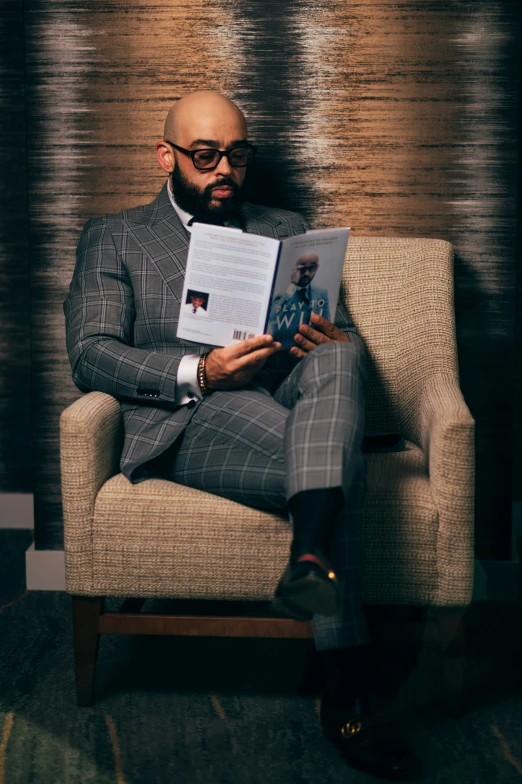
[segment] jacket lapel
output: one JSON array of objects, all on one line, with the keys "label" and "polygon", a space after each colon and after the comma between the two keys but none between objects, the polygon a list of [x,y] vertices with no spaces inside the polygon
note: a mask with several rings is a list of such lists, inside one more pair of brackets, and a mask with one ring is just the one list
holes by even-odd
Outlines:
[{"label": "jacket lapel", "polygon": [[250,203],[245,203],[242,209],[242,213],[244,224],[244,230],[248,232],[279,239],[289,235],[283,224],[281,220],[274,211],[262,206]]},{"label": "jacket lapel", "polygon": [[[143,209],[139,216],[129,216],[127,220],[129,231],[145,254],[156,267],[178,303],[181,299],[190,237],[172,206],[165,184],[155,200]],[[245,231],[279,239],[288,236],[288,231],[277,214],[268,208],[246,202],[242,208],[243,227]]]},{"label": "jacket lapel", "polygon": [[176,300],[180,302],[185,272],[189,242],[189,236],[172,205],[165,184],[155,200],[145,208],[139,218],[127,220],[129,230],[143,251],[157,268]]}]

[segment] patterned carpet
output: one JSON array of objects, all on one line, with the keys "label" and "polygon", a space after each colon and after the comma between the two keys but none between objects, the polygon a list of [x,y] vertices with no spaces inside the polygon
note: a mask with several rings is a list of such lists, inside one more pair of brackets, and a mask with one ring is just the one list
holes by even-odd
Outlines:
[{"label": "patterned carpet", "polygon": [[[103,636],[96,679],[96,703],[90,708],[75,707],[69,596],[56,592],[24,592],[24,553],[32,538],[28,531],[0,531],[0,784],[282,784],[359,784],[378,780],[352,771],[322,737],[317,714],[318,698],[306,664],[310,642]],[[458,703],[440,700],[443,664],[435,644],[428,639],[422,647],[418,664],[394,702],[397,719],[425,763],[427,782],[469,784],[519,781],[522,777],[522,688],[520,676],[520,605],[473,608],[467,620],[466,697]],[[383,649],[383,660],[396,669],[398,660],[389,642]]]}]

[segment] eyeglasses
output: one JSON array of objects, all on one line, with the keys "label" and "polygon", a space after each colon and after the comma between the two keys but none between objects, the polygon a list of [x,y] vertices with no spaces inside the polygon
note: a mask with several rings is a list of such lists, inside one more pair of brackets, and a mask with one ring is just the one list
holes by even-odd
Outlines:
[{"label": "eyeglasses", "polygon": [[257,147],[250,144],[235,147],[225,151],[209,148],[190,150],[181,147],[166,139],[164,140],[175,149],[191,157],[194,167],[199,170],[212,170],[218,166],[223,156],[226,157],[230,165],[234,168],[243,168],[249,165],[252,161],[256,153]]}]

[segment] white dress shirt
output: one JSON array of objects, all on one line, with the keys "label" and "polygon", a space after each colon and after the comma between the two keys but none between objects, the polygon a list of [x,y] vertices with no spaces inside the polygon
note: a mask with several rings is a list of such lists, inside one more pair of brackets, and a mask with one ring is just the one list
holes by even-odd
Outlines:
[{"label": "white dress shirt", "polygon": [[311,296],[310,283],[305,287],[301,287],[291,282],[284,293],[291,297],[298,291],[304,291],[307,297],[311,302]]},{"label": "white dress shirt", "polygon": [[[198,366],[200,357],[200,354],[188,354],[183,356],[178,367],[177,378],[177,388],[175,402],[178,405],[184,405],[202,397],[197,375]],[[171,203],[177,214],[181,222],[188,232],[191,233],[192,227],[188,225],[193,216],[181,209],[175,200],[170,187],[170,179],[167,185],[167,190]],[[251,388],[266,395],[270,394],[267,390],[259,385],[254,383]],[[224,225],[229,225],[226,221]]]},{"label": "white dress shirt", "polygon": [[[178,405],[184,405],[192,401],[202,397],[197,375],[200,354],[186,354],[181,360],[178,367],[177,378],[177,387],[175,403]],[[185,229],[191,234],[192,227],[187,224],[193,216],[181,209],[175,200],[171,189],[169,180],[167,186],[168,195],[172,205]]]},{"label": "white dress shirt", "polygon": [[182,312],[192,315],[199,317],[197,318],[204,317],[208,317],[207,311],[202,307],[195,307],[190,303],[186,303],[188,304],[183,305],[181,309]]}]

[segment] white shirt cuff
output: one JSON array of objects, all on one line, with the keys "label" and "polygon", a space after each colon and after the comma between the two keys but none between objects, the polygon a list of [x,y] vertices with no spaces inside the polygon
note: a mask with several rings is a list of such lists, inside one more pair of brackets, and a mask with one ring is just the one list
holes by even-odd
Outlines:
[{"label": "white shirt cuff", "polygon": [[185,355],[181,360],[178,367],[177,378],[176,405],[184,405],[193,400],[200,399],[202,396],[198,381],[197,373],[200,355]]}]

